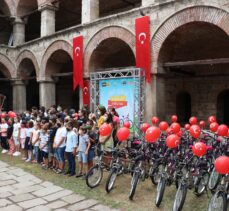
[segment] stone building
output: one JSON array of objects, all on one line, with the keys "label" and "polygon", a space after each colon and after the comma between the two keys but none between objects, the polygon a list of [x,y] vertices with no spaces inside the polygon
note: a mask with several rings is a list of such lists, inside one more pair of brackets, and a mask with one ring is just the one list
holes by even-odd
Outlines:
[{"label": "stone building", "polygon": [[60,104],[64,107],[79,107],[81,103],[80,90],[72,91],[72,39],[80,34],[84,35],[84,77],[88,78],[90,72],[107,68],[135,66],[135,19],[144,15],[150,16],[151,44],[151,65],[152,83],[145,86],[146,97],[146,118],[156,115],[163,119],[168,119],[169,115],[177,113],[181,121],[185,121],[191,114],[206,119],[209,114],[217,115],[219,121],[229,123],[229,30],[229,0],[223,0],[92,0],[0,0],[0,92],[8,97],[4,108],[22,111],[34,105],[49,106],[53,104]]}]

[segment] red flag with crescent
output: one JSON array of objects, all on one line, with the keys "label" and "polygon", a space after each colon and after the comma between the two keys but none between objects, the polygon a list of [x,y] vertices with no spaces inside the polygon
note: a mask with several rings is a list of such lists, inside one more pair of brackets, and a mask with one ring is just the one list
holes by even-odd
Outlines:
[{"label": "red flag with crescent", "polygon": [[145,17],[138,18],[135,20],[135,24],[136,42],[136,67],[145,69],[146,79],[146,81],[150,83],[151,82],[151,78],[150,73],[151,72],[150,67],[151,67],[150,62],[150,20],[149,16],[143,16]]},{"label": "red flag with crescent", "polygon": [[83,98],[83,104],[88,106],[89,108],[90,100],[90,81],[88,80],[84,80],[82,92]]},{"label": "red flag with crescent", "polygon": [[75,90],[76,89],[78,85],[83,89],[83,36],[80,36],[73,38],[73,90]]}]

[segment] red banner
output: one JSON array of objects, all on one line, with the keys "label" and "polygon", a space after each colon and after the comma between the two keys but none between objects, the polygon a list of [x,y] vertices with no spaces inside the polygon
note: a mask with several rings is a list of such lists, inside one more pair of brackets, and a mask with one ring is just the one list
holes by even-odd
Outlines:
[{"label": "red banner", "polygon": [[136,42],[136,67],[145,69],[146,77],[146,81],[150,83],[151,82],[151,78],[150,74],[151,70],[150,60],[150,21],[149,16],[143,16],[145,17],[137,18],[135,21]]},{"label": "red banner", "polygon": [[90,104],[89,106],[90,102],[90,81],[88,80],[84,80],[83,83],[82,96],[83,94],[83,104],[88,106],[89,108]]},{"label": "red banner", "polygon": [[78,85],[82,88],[83,88],[83,36],[79,36],[74,38],[73,39],[73,90],[75,90],[76,89]]}]

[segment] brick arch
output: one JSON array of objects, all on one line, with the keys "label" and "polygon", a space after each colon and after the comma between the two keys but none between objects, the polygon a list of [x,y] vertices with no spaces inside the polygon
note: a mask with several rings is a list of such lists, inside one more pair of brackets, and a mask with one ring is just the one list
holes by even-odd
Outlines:
[{"label": "brick arch", "polygon": [[224,31],[228,36],[229,34],[229,25],[228,27],[229,19],[229,13],[219,8],[211,6],[195,6],[187,8],[186,8],[180,11],[179,11],[168,18],[161,24],[154,34],[151,40],[151,51],[152,61],[155,61],[153,69],[150,71],[156,71],[159,54],[163,44],[169,35],[179,27],[188,23],[195,22],[204,22],[212,24],[218,27]]},{"label": "brick arch", "polygon": [[4,55],[0,53],[0,64],[2,64],[5,68],[6,69],[1,72],[8,78],[16,78],[16,69],[14,65],[9,58]]},{"label": "brick arch", "polygon": [[54,53],[59,50],[65,51],[65,52],[69,54],[69,55],[73,60],[72,49],[72,45],[66,41],[64,40],[57,40],[59,41],[54,41],[47,49],[44,54],[42,58],[40,72],[39,77],[41,78],[45,78],[47,73],[46,68],[48,60],[52,55]]},{"label": "brick arch", "polygon": [[89,75],[89,67],[90,59],[94,51],[101,42],[109,38],[117,38],[125,42],[131,49],[134,55],[135,55],[135,37],[133,33],[127,29],[123,27],[119,26],[110,26],[102,29],[95,33],[94,35],[89,41],[85,49],[84,54],[84,75],[87,76]]},{"label": "brick arch", "polygon": [[39,76],[39,66],[36,58],[34,54],[29,50],[25,50],[21,52],[18,56],[16,60],[16,64],[18,69],[17,70],[17,77],[20,77],[19,67],[21,63],[24,59],[28,59],[31,60],[34,66],[36,74],[36,76]]}]

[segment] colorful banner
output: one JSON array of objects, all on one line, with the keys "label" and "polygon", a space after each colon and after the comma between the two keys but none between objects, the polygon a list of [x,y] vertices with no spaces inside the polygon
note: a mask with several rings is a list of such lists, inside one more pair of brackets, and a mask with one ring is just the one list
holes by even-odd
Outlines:
[{"label": "colorful banner", "polygon": [[115,79],[101,80],[99,82],[99,94],[100,98],[99,99],[99,103],[107,108],[116,108],[117,111],[121,120],[125,121],[127,120],[131,120],[133,124],[134,120],[134,90],[135,82],[133,78],[127,78],[121,79],[123,78],[117,78],[119,79]]},{"label": "colorful banner", "polygon": [[84,80],[83,85],[82,93],[83,97],[83,104],[89,107],[90,101],[90,81],[88,80]]},{"label": "colorful banner", "polygon": [[73,38],[73,90],[75,90],[76,89],[78,85],[83,89],[83,36],[80,36]]},{"label": "colorful banner", "polygon": [[146,81],[150,83],[151,82],[151,78],[150,73],[151,73],[150,54],[150,21],[149,16],[143,16],[145,17],[137,18],[135,21],[136,42],[136,67],[145,69],[146,79]]}]

